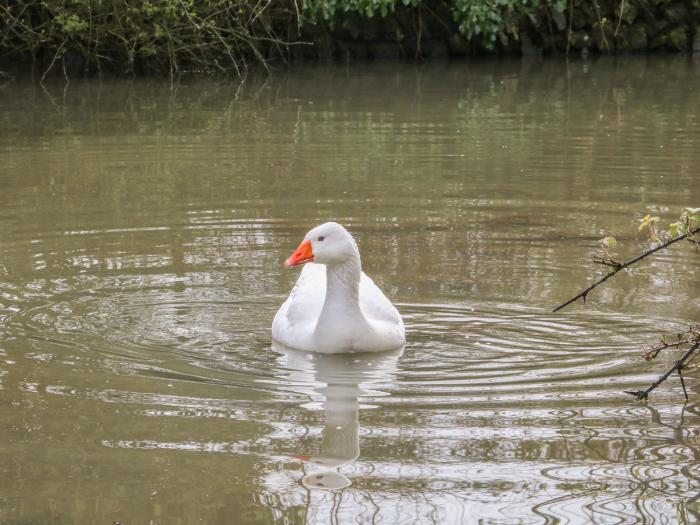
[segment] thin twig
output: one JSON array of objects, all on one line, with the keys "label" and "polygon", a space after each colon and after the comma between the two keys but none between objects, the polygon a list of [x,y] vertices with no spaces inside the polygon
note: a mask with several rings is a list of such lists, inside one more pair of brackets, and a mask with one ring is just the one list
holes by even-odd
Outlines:
[{"label": "thin twig", "polygon": [[669,348],[679,348],[679,347],[694,341],[694,339],[684,339],[674,343],[667,343],[663,342],[659,345],[652,348],[643,354],[643,359],[647,360],[656,358],[660,351]]},{"label": "thin twig", "polygon": [[553,309],[554,313],[583,297],[584,302],[588,293],[614,275],[620,271],[630,266],[652,254],[674,243],[700,232],[700,227],[695,227],[687,233],[677,236],[644,252],[641,254],[627,261],[623,262],[617,267],[571,298]]},{"label": "thin twig", "polygon": [[682,373],[682,369],[678,369],[678,373],[681,383],[686,401],[688,401],[689,398],[687,392],[684,380]]},{"label": "thin twig", "polygon": [[567,33],[566,51],[565,54],[568,58],[571,44],[572,32],[573,9],[573,0],[570,0],[569,5],[569,25]]},{"label": "thin twig", "polygon": [[594,263],[615,268],[619,268],[621,264],[608,256],[594,256],[593,261]]},{"label": "thin twig", "polygon": [[59,47],[54,55],[54,56],[51,62],[48,67],[44,72],[40,80],[40,84],[42,84],[46,77],[53,67],[58,57],[61,52],[67,41],[65,38],[64,40]]},{"label": "thin twig", "polygon": [[419,3],[417,13],[418,24],[416,40],[416,46],[415,59],[419,59],[422,55],[422,27],[423,29],[421,10],[421,6]]},{"label": "thin twig", "polygon": [[297,1],[298,0],[293,0],[293,2],[296,14],[297,28],[297,35],[301,35],[301,17],[299,7]]},{"label": "thin twig", "polygon": [[[669,348],[680,348],[686,344],[691,345],[700,340],[700,325],[690,325],[688,329],[685,332],[677,334],[677,340],[673,342],[669,342],[666,340],[666,336],[662,336],[659,343],[657,345],[653,346],[642,355],[645,360],[650,360],[655,359],[662,350]],[[687,336],[686,339],[682,337]]]},{"label": "thin twig", "polygon": [[[626,391],[624,392],[634,396],[639,400],[647,399],[649,394],[668,378],[672,374],[677,371],[681,374],[682,369],[686,361],[690,359],[694,353],[700,346],[700,341],[696,341],[694,345],[684,354],[682,358],[675,363],[674,366],[661,376],[651,385],[646,390],[632,391]],[[686,395],[686,401],[688,398],[683,379],[681,375],[681,379],[684,391]]]},{"label": "thin twig", "polygon": [[600,9],[597,1],[594,1],[593,4],[598,20],[599,25],[601,33],[601,50],[604,48],[608,50],[610,49],[610,47],[606,37],[603,24],[600,13]]},{"label": "thin twig", "polygon": [[620,10],[618,22],[614,33],[614,37],[617,39],[623,16],[625,8],[625,0],[621,0],[620,6]]}]

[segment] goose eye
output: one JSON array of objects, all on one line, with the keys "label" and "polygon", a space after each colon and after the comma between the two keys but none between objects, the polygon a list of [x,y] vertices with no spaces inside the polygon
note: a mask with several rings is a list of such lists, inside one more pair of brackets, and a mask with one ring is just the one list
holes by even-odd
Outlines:
[{"label": "goose eye", "polygon": [[323,236],[319,236],[317,240],[319,241],[319,242],[324,240],[326,238]]}]

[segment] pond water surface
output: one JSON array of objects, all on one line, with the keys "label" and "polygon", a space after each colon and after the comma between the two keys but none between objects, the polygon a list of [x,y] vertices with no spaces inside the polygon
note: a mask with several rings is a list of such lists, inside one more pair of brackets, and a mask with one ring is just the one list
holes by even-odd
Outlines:
[{"label": "pond water surface", "polygon": [[[591,262],[599,237],[615,234],[626,257],[649,245],[636,226],[646,212],[670,222],[687,206],[700,206],[700,62],[684,56],[586,62],[530,61],[416,65],[380,64],[307,68],[238,80],[86,81],[42,86],[21,80],[0,86],[0,522],[4,524],[377,523],[696,523],[700,518],[700,377],[687,377],[691,401],[684,406],[678,378],[671,378],[643,405],[622,392],[646,387],[677,358],[672,352],[649,364],[639,356],[661,331],[681,328],[700,317],[700,256],[688,246],[677,246],[607,282],[587,299],[555,314],[550,310],[605,270]],[[408,341],[404,351],[389,355],[316,356],[270,347],[270,323],[299,273],[280,266],[309,228],[330,218],[345,224],[358,240],[365,270],[396,304],[406,321]]]}]

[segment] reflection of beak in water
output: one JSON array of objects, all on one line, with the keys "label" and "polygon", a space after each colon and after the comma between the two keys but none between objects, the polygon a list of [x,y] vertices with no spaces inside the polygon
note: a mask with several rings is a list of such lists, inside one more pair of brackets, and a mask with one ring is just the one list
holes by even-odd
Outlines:
[{"label": "reflection of beak in water", "polygon": [[302,483],[305,487],[332,490],[342,489],[350,485],[351,481],[337,470],[355,460],[360,456],[359,435],[359,421],[360,397],[369,393],[361,387],[389,380],[402,350],[378,354],[313,354],[285,348],[275,345],[273,349],[283,354],[284,367],[290,370],[290,381],[296,383],[322,383],[312,390],[323,397],[322,407],[325,413],[325,425],[322,433],[323,439],[320,453],[313,455],[293,455],[293,457],[319,469],[302,477]]}]

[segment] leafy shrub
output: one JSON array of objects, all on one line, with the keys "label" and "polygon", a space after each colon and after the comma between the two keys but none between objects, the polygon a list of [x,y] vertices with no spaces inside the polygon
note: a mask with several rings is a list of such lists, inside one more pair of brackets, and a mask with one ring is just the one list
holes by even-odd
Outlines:
[{"label": "leafy shrub", "polygon": [[[461,34],[469,40],[474,40],[488,49],[493,49],[499,40],[504,44],[510,36],[517,38],[521,20],[526,16],[533,16],[546,8],[562,14],[566,6],[566,0],[455,0],[449,3],[454,21],[457,25]],[[401,7],[415,7],[419,5],[429,6],[431,2],[424,0],[304,0],[303,11],[307,18],[311,20],[321,19],[332,24],[343,16],[352,13],[371,18],[378,15],[383,17]]]}]

